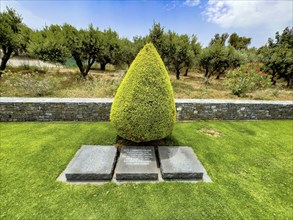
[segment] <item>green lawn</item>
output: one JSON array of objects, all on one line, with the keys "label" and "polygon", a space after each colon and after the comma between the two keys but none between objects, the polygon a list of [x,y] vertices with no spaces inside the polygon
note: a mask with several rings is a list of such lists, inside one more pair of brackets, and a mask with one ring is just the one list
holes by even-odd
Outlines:
[{"label": "green lawn", "polygon": [[293,169],[292,165],[293,129],[293,121],[202,121],[189,123],[178,123],[174,130],[172,138],[174,144],[192,146],[214,183],[190,183],[174,182],[131,184],[130,183],[118,185],[111,183],[99,186],[93,185],[71,185],[55,181],[63,170],[81,145],[88,144],[112,145],[115,141],[115,132],[110,123],[1,123],[0,173],[0,219],[174,219],[292,219],[293,197]]}]

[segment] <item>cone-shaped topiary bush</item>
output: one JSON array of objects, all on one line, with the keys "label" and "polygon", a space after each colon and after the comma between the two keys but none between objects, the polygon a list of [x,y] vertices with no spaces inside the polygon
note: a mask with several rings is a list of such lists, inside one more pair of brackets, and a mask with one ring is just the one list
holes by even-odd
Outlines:
[{"label": "cone-shaped topiary bush", "polygon": [[144,46],[144,47],[138,54],[126,74],[118,90],[111,108],[110,120],[116,129],[119,136],[126,139],[136,142],[144,142],[154,140],[158,140],[166,137],[171,134],[176,120],[176,112],[173,92],[169,76],[163,62],[153,44],[149,43]]}]

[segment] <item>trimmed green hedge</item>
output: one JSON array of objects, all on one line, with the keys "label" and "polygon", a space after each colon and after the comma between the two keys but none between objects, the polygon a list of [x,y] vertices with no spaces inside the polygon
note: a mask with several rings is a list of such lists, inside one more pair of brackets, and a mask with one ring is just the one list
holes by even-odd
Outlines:
[{"label": "trimmed green hedge", "polygon": [[158,140],[166,137],[172,133],[173,127],[176,120],[176,112],[173,92],[169,76],[163,62],[153,44],[150,43],[145,45],[143,49],[138,54],[129,69],[118,90],[113,102],[111,110],[110,119],[117,131],[118,135],[126,139],[136,142],[144,142],[154,140]]}]

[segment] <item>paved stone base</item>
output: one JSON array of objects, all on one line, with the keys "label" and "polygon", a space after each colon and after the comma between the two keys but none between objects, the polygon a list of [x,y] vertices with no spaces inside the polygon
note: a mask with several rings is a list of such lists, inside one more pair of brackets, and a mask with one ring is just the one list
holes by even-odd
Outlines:
[{"label": "paved stone base", "polygon": [[148,182],[152,183],[168,181],[185,182],[190,182],[194,183],[199,182],[212,182],[206,171],[190,147],[158,147],[158,153],[159,163],[157,164],[155,151],[153,146],[146,146],[132,147],[128,146],[122,148],[117,164],[115,169],[116,146],[83,146],[76,154],[64,172],[63,171],[56,181],[66,182],[72,184],[81,184],[90,183],[99,185],[107,183],[111,181],[118,184],[130,182],[133,183],[143,183]]}]

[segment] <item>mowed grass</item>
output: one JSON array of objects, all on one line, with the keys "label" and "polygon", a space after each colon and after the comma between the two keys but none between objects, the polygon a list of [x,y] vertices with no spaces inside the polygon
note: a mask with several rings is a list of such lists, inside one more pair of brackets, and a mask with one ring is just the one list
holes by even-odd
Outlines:
[{"label": "mowed grass", "polygon": [[213,182],[209,183],[200,182],[196,183],[170,182],[133,184],[129,183],[118,185],[111,183],[103,185],[71,185],[55,181],[66,166],[81,145],[87,144],[108,145],[114,144],[116,137],[115,131],[110,123],[1,123],[0,171],[1,176],[0,203],[0,219],[7,219],[153,219],[292,219],[293,185],[292,149],[293,145],[293,120],[289,121],[204,121],[185,123],[177,123],[171,139],[174,145],[191,146],[207,170]]},{"label": "mowed grass", "polygon": [[[119,86],[124,76],[122,72],[117,72],[112,69],[106,71],[102,71],[95,69],[90,71],[87,80],[81,78],[77,68],[55,68],[39,69],[35,67],[26,68],[22,67],[8,67],[7,73],[3,74],[0,80],[0,96],[5,97],[17,96],[18,97],[68,97],[103,98],[114,97]],[[209,99],[241,99],[264,100],[293,100],[293,90],[287,88],[285,83],[281,80],[278,81],[277,85],[265,90],[260,90],[250,93],[243,97],[239,97],[232,94],[230,90],[224,85],[224,76],[218,80],[211,78],[209,86],[203,83],[203,72],[194,69],[189,72],[188,76],[181,76],[181,80],[177,80],[173,72],[169,73],[175,97],[176,98]]]}]

